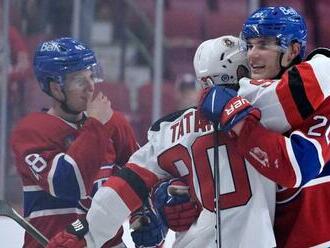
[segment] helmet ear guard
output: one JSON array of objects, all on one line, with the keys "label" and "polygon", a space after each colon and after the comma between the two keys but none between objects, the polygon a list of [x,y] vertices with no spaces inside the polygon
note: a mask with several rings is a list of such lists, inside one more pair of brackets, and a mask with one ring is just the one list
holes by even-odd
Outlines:
[{"label": "helmet ear guard", "polygon": [[233,36],[227,35],[215,39],[211,39],[203,42],[197,49],[195,53],[194,60],[194,67],[197,79],[201,83],[203,87],[207,87],[211,86],[215,84],[226,85],[238,85],[239,76],[238,78],[239,67],[245,68],[245,72],[247,71],[249,75],[249,69],[247,60],[246,53],[242,48],[241,40]]}]

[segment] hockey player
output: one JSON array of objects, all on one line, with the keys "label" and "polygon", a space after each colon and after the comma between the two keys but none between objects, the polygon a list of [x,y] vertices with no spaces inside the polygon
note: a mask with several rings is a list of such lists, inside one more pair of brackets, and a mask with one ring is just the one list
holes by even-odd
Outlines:
[{"label": "hockey player", "polygon": [[[235,142],[224,134],[219,134],[219,144],[214,143],[214,134],[212,126],[202,118],[197,108],[190,108],[184,111],[172,114],[161,119],[152,126],[148,134],[148,143],[133,154],[125,168],[119,171],[116,175],[111,177],[95,195],[90,209],[87,216],[87,222],[79,221],[79,231],[74,229],[76,223],[65,231],[55,236],[50,242],[49,247],[95,247],[99,247],[107,240],[113,237],[126,218],[146,201],[150,190],[160,179],[173,178],[179,178],[188,184],[191,198],[204,208],[196,223],[192,225],[188,231],[178,233],[173,247],[216,247],[215,238],[214,188],[213,171],[213,152],[215,145],[218,145],[221,179],[221,193],[220,197],[222,242],[222,247],[276,247],[273,231],[273,218],[275,203],[275,184],[258,173],[253,167],[248,165],[242,157],[237,154]],[[246,54],[239,52],[239,39],[231,36],[227,36],[211,41],[214,47],[221,47],[220,51],[215,56],[223,58],[218,68],[222,68],[225,72],[215,79],[219,83],[231,84],[237,82],[238,67],[243,68],[247,71]],[[65,234],[68,238],[60,242],[57,238]],[[181,216],[177,216],[178,221],[185,217],[183,211]],[[172,194],[168,188],[167,193],[170,199]],[[242,63],[237,66],[238,60]]]},{"label": "hockey player", "polygon": [[316,49],[301,63],[306,47],[307,33],[306,26],[302,16],[291,7],[268,7],[257,10],[248,18],[243,27],[242,36],[247,43],[247,54],[253,80],[241,80],[239,94],[244,96],[262,111],[261,124],[276,131],[291,133],[286,137],[274,132],[269,131],[262,127],[256,119],[248,114],[252,109],[247,101],[237,96],[235,92],[225,89],[220,86],[212,87],[201,105],[201,109],[211,120],[220,122],[220,128],[224,130],[231,130],[230,134],[237,142],[237,147],[241,154],[259,171],[282,186],[277,193],[277,202],[275,224],[275,229],[278,247],[329,247],[330,243],[329,229],[330,217],[328,206],[330,196],[329,169],[327,165],[329,161],[329,124],[330,112],[328,100],[330,93],[330,76],[328,72],[330,65],[330,51],[326,49]]},{"label": "hockey player", "polygon": [[[60,38],[60,39],[44,42],[37,48],[34,57],[34,71],[42,90],[53,99],[53,106],[46,112],[32,113],[22,119],[14,130],[11,139],[11,145],[16,157],[16,163],[17,169],[22,178],[24,195],[24,216],[49,239],[78,217],[85,216],[90,204],[91,198],[103,181],[110,176],[117,167],[126,163],[130,155],[138,148],[132,128],[121,114],[112,110],[110,101],[101,93],[93,97],[95,80],[99,79],[97,72],[98,65],[93,51],[80,42],[70,38]],[[41,247],[30,235],[26,234],[24,246],[30,248]],[[115,247],[121,247],[121,231],[108,245]]]}]

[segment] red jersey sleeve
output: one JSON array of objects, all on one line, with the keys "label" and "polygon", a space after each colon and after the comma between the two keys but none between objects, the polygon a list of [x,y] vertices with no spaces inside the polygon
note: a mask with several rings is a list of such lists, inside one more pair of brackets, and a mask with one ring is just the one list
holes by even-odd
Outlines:
[{"label": "red jersey sleeve", "polygon": [[252,118],[246,120],[240,135],[237,139],[237,145],[240,151],[258,171],[267,177],[285,187],[298,187],[303,185],[312,179],[316,178],[323,170],[330,158],[329,143],[330,139],[329,132],[330,106],[328,101],[325,101],[314,114],[305,120],[303,125],[298,128],[287,137],[279,133],[268,130]]},{"label": "red jersey sleeve", "polygon": [[125,117],[119,112],[114,112],[112,118],[105,124],[111,134],[111,139],[115,149],[116,155],[116,163],[119,165],[123,165],[127,162],[129,158],[139,147],[133,129]]}]

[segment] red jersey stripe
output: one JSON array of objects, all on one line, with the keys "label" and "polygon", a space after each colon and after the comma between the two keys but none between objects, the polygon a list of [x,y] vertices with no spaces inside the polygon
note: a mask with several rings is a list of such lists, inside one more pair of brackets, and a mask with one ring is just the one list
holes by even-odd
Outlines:
[{"label": "red jersey stripe", "polygon": [[311,103],[314,109],[317,109],[324,99],[324,95],[321,89],[312,67],[309,63],[304,62],[300,64],[297,68],[298,69],[302,79],[306,94],[310,103]]},{"label": "red jersey stripe", "polygon": [[115,177],[112,177],[104,183],[104,186],[112,188],[112,189],[118,193],[121,198],[132,212],[142,206],[142,202],[139,197],[136,193],[126,181],[119,177],[113,176]]},{"label": "red jersey stripe", "polygon": [[286,72],[279,83],[276,88],[276,92],[278,96],[280,102],[282,106],[285,113],[287,119],[291,126],[295,126],[297,123],[301,123],[302,122],[302,118],[299,113],[299,111],[292,96],[289,86],[288,79],[288,73]]},{"label": "red jersey stripe", "polygon": [[156,184],[159,180],[157,176],[149,170],[143,168],[132,163],[128,163],[126,167],[127,167],[133,171],[141,177],[146,185],[147,188],[149,189]]}]

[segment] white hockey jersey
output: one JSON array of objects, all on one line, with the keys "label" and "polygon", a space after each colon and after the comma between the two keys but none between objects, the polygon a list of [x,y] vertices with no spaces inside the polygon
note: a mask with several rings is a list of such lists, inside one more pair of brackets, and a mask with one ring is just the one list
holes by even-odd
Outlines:
[{"label": "white hockey jersey", "polygon": [[[197,109],[191,108],[183,112],[172,114],[156,122],[148,132],[148,143],[132,155],[127,166],[128,175],[119,177],[113,177],[98,191],[93,200],[92,207],[87,217],[89,223],[90,231],[86,237],[88,247],[99,247],[115,233],[131,212],[142,205],[141,195],[145,194],[143,188],[150,189],[158,180],[174,177],[179,177],[185,180],[190,187],[192,196],[203,206],[203,210],[197,222],[186,232],[178,233],[173,247],[181,248],[192,247],[216,247],[215,239],[216,235],[215,230],[214,194],[215,190],[213,177],[214,159],[214,133],[211,125],[201,122]],[[237,154],[235,142],[219,132],[218,141],[220,176],[220,193],[222,247],[230,248],[247,247],[258,247],[263,248],[276,246],[273,230],[276,185],[261,175],[241,157]]]}]

